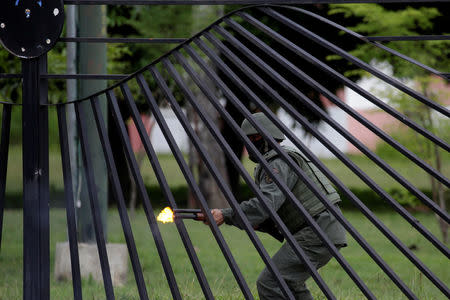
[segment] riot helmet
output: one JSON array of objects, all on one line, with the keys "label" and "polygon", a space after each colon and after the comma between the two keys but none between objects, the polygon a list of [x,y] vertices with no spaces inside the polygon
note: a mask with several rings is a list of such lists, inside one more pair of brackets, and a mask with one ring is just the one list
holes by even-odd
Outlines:
[{"label": "riot helmet", "polygon": [[[261,154],[264,154],[273,148],[271,146],[261,135],[250,123],[246,118],[242,123],[241,128],[247,136],[258,135],[260,136],[256,139],[251,139],[251,141]],[[258,113],[251,114],[255,121],[269,133],[275,140],[280,141],[284,140],[285,136],[278,127],[275,126],[262,112],[258,112]],[[249,158],[254,162],[258,163],[257,156],[249,151]]]},{"label": "riot helmet", "polygon": [[[274,123],[273,124],[265,114],[261,112],[257,112],[257,113],[252,114],[252,116],[256,122],[268,132],[274,139],[279,140],[284,140],[285,136],[278,127],[276,127]],[[247,136],[256,134],[260,134],[250,123],[246,118],[242,123],[241,128]]]}]

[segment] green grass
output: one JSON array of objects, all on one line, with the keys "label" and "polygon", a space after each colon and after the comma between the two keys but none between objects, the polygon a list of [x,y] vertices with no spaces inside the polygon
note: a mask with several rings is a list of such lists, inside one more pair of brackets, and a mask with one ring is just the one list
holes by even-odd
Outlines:
[{"label": "green grass", "polygon": [[[422,170],[406,159],[402,159],[398,158],[386,158],[386,162],[389,164],[414,185],[422,189],[430,189],[430,184],[427,174]],[[21,148],[18,146],[11,146],[8,164],[7,186],[6,190],[7,194],[20,194],[22,190],[22,169]],[[385,190],[389,190],[393,188],[397,188],[401,186],[366,157],[353,155],[349,158],[357,165]],[[349,188],[368,188],[359,177],[355,175],[337,159],[323,159],[324,164]],[[158,156],[163,170],[171,187],[186,185],[186,182],[173,156],[168,154],[162,154]],[[61,191],[63,188],[61,163],[59,150],[54,146],[50,151],[50,186],[52,191]],[[142,165],[142,175],[147,186],[153,186],[158,184],[147,158],[145,158]],[[255,164],[246,158],[242,161],[248,171],[252,176]],[[450,154],[443,156],[443,166],[449,166],[450,164]],[[442,172],[446,177],[450,177],[450,168],[444,167]]]},{"label": "green grass", "polygon": [[[431,186],[429,176],[425,171],[406,158],[398,156],[393,157],[385,156],[380,156],[385,162],[407,180],[419,189],[431,190]],[[359,155],[350,155],[349,158],[363,171],[379,185],[384,189],[388,190],[401,187],[401,185],[393,179],[384,171],[369,159],[365,156]],[[341,162],[337,159],[324,159],[323,162],[340,180],[350,188],[368,188],[366,184]],[[442,174],[448,178],[450,175],[450,154],[442,154]]]},{"label": "green grass", "polygon": [[[446,298],[420,272],[365,219],[358,212],[343,212],[349,220],[420,299],[442,299]],[[185,221],[186,225],[213,292],[217,299],[243,299],[238,287],[208,227],[193,221]],[[7,210],[5,214],[4,233],[0,255],[0,300],[22,299],[22,212],[18,210]],[[147,288],[151,299],[172,299],[144,213],[139,210],[132,223],[135,238]],[[450,262],[396,214],[379,211],[378,216],[407,246],[415,245],[414,253],[446,284],[450,284]],[[349,246],[341,251],[343,255],[372,291],[378,299],[406,299],[383,272],[349,236]],[[174,224],[160,224],[160,228],[182,294],[184,299],[204,299],[199,286]],[[221,226],[222,232],[255,297],[257,296],[255,282],[259,273],[263,268],[263,263],[244,232],[229,226]],[[365,298],[334,259],[319,272],[338,299],[361,299]],[[51,270],[53,274],[54,247],[57,242],[62,242],[67,240],[65,213],[61,210],[53,209],[51,213]],[[108,231],[110,243],[125,243],[119,218],[116,210],[110,209],[109,214]],[[56,282],[51,274],[51,299],[72,299],[72,287],[70,282]],[[130,267],[127,284],[123,287],[115,287],[116,299],[138,299],[135,281]],[[83,281],[83,299],[105,299],[103,285],[88,279]],[[417,214],[416,217],[435,234],[439,233],[433,214]],[[281,245],[265,234],[259,235],[270,255],[274,254]],[[307,282],[316,299],[326,299],[311,279]]]}]

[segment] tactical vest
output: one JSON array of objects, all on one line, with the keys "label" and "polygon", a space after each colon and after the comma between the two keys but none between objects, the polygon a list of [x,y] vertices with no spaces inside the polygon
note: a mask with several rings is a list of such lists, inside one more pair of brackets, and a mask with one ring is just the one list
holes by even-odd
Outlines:
[{"label": "tactical vest", "polygon": [[[288,147],[282,147],[287,153],[300,167],[321,191],[322,193],[326,195],[332,205],[341,201],[339,195],[329,181],[319,169],[314,164],[295,149]],[[292,191],[295,196],[312,217],[317,215],[326,209],[322,202],[318,198],[306,185],[303,180],[299,177],[297,181],[292,190]],[[291,233],[295,233],[305,226],[305,218],[299,213],[297,209],[289,199],[286,199],[277,212]],[[273,149],[264,155],[264,157],[268,162],[278,157],[278,155]],[[255,171],[255,182],[259,186],[262,169],[259,164]],[[294,172],[292,169],[290,172]]]}]

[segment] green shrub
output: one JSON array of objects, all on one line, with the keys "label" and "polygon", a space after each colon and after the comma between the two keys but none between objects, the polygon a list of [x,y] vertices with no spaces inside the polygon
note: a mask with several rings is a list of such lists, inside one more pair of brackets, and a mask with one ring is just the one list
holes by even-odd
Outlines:
[{"label": "green shrub", "polygon": [[[389,210],[391,206],[386,204],[387,202],[380,197],[377,193],[370,189],[356,188],[350,188],[351,192],[363,202],[368,207],[373,210],[380,210],[385,209]],[[403,189],[394,188],[386,191],[404,207],[412,208],[422,204],[419,200],[409,192]],[[154,208],[161,208],[168,205],[159,186],[147,186],[147,192]],[[178,207],[187,207],[189,190],[187,186],[183,186],[172,187],[171,191]],[[19,194],[8,194],[6,197],[6,208],[22,208],[22,196]],[[64,195],[63,191],[55,191],[51,191],[50,198],[51,207],[64,207]],[[236,199],[240,202],[253,197],[253,193],[247,185],[243,184],[240,187],[240,195]],[[351,200],[341,192],[339,192],[342,198],[341,207],[347,209],[356,209]],[[137,208],[142,207],[142,201],[138,195],[137,200]],[[431,198],[431,191],[427,190],[422,190],[423,193]],[[115,200],[110,198],[110,205],[115,207]]]}]

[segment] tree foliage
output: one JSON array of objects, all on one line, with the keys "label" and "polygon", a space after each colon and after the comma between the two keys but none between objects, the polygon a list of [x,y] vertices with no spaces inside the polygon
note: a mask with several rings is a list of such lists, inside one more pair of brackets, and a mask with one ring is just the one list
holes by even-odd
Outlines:
[{"label": "tree foliage", "polygon": [[[408,7],[404,9],[391,9],[375,4],[357,5],[336,5],[330,10],[330,14],[342,14],[346,17],[355,17],[360,20],[350,28],[361,34],[369,36],[384,36],[407,35],[440,34],[446,33],[436,25],[444,20],[450,20],[449,4],[445,4],[438,7]],[[429,72],[383,50],[376,48],[369,44],[362,44],[352,51],[354,55],[368,62],[387,62],[392,68],[394,76],[413,80],[416,89],[428,98],[439,103],[443,99],[449,99],[445,91],[434,90],[434,81],[442,79],[431,76]],[[424,128],[443,139],[448,141],[449,124],[448,120],[435,112],[428,106],[396,90],[387,89],[382,92],[393,107]],[[426,65],[442,72],[448,72],[450,53],[450,41],[436,41],[396,42],[385,43],[387,46],[401,53],[413,58]],[[448,154],[431,141],[415,132],[402,126],[392,132],[404,145],[421,157],[431,166],[441,173]],[[445,212],[447,203],[444,186],[431,175],[429,175],[430,185],[432,192],[432,198]],[[438,217],[438,221],[444,242],[448,242],[448,234],[449,224]]]},{"label": "tree foliage", "polygon": [[[437,26],[437,19],[450,21],[450,16],[449,12],[440,10],[439,7],[409,7],[400,10],[396,9],[390,9],[377,4],[362,4],[344,5],[341,4],[337,5],[332,5],[329,14],[332,15],[340,14],[347,18],[357,19],[357,23],[349,28],[360,34],[368,36],[404,36],[434,34],[445,34],[445,31]],[[450,48],[450,41],[395,41],[383,44],[401,53],[411,57],[424,64],[442,71],[448,71],[449,66]],[[383,62],[388,62],[393,68],[394,76],[405,78],[414,78],[426,75],[427,71],[414,66],[410,63],[381,49],[377,48],[370,44],[363,43],[350,53],[368,62],[376,61]]]}]

